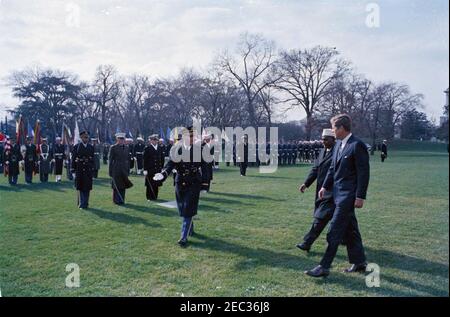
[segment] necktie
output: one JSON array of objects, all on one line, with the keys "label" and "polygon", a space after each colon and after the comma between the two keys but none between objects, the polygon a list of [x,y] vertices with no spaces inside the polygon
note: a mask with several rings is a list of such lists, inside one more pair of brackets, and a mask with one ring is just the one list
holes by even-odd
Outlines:
[{"label": "necktie", "polygon": [[341,145],[339,149],[338,155],[338,159],[340,159],[341,158],[344,147]]}]

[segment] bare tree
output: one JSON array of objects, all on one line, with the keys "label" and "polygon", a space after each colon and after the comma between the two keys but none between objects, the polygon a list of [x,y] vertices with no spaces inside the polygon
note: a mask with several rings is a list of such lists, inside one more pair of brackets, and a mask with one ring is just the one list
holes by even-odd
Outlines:
[{"label": "bare tree", "polygon": [[329,85],[348,70],[348,63],[338,57],[339,53],[336,49],[327,47],[317,46],[311,49],[283,51],[280,59],[277,65],[276,72],[280,78],[275,85],[278,89],[287,95],[285,102],[291,103],[294,107],[299,106],[305,111],[307,122],[306,130],[308,139],[310,139],[314,116],[319,102],[326,92]]},{"label": "bare tree", "polygon": [[256,102],[260,97],[260,93],[267,87],[274,84],[278,79],[273,76],[269,76],[270,71],[276,60],[275,46],[274,42],[266,40],[262,36],[246,33],[241,36],[238,46],[236,57],[230,55],[228,51],[219,56],[218,61],[219,65],[236,80],[243,90],[246,97],[246,111],[247,109],[250,125],[259,126],[259,117]]},{"label": "bare tree", "polygon": [[110,65],[100,65],[97,69],[94,80],[92,85],[93,93],[93,97],[96,103],[96,109],[100,114],[100,126],[102,137],[106,135],[107,131],[107,119],[108,114],[113,108],[120,94],[120,84],[121,82],[119,78],[116,70],[114,66]]}]

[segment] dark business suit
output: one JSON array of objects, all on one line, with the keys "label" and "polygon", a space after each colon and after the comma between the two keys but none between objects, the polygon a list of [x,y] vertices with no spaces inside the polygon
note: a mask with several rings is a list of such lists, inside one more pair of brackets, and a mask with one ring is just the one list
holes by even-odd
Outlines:
[{"label": "dark business suit", "polygon": [[309,248],[319,236],[328,223],[332,218],[334,212],[335,206],[332,192],[330,191],[324,195],[323,199],[319,199],[318,193],[322,187],[332,162],[333,156],[333,147],[328,151],[322,149],[316,162],[304,183],[309,188],[317,179],[316,186],[315,206],[314,215],[314,220],[311,228],[304,238],[304,243],[307,248]]},{"label": "dark business suit", "polygon": [[356,198],[365,199],[369,182],[370,171],[369,160],[369,156],[366,145],[359,139],[352,135],[341,153],[340,149],[342,141],[338,141],[335,146],[333,154],[333,160],[323,185],[326,190],[333,190],[334,201],[336,206],[327,236],[328,246],[320,265],[325,269],[329,269],[338,249],[339,244],[343,241],[347,247],[349,262],[353,264],[362,264],[366,261],[364,249],[355,214],[355,209],[354,205]]}]

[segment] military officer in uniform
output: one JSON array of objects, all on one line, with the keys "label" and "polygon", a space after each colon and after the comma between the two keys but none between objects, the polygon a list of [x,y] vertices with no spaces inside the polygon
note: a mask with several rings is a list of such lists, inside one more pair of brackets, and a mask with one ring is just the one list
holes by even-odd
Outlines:
[{"label": "military officer in uniform", "polygon": [[32,137],[28,136],[27,139],[26,149],[25,151],[24,158],[25,180],[27,184],[31,184],[36,165],[38,161],[37,151],[35,145],[31,143]]},{"label": "military officer in uniform", "polygon": [[98,172],[100,169],[100,163],[101,147],[99,143],[97,138],[93,138],[92,140],[93,144],[92,143],[94,150],[94,167],[93,176],[96,180],[98,177]]},{"label": "military officer in uniform", "polygon": [[126,138],[125,141],[125,146],[126,144],[129,151],[129,160],[128,158],[129,166],[129,171],[128,173],[129,175],[134,173],[135,165],[134,146],[133,142],[135,141],[131,138]]},{"label": "military officer in uniform", "polygon": [[125,133],[116,133],[116,143],[110,147],[109,158],[109,175],[112,179],[113,198],[113,202],[118,205],[122,205],[125,203],[125,199],[126,189],[131,188],[133,185],[129,179],[130,165],[130,152],[129,148],[125,143]]},{"label": "military officer in uniform", "polygon": [[335,142],[335,136],[333,130],[329,129],[324,129],[322,135],[322,141],[325,147],[320,151],[319,156],[306,179],[299,189],[302,194],[307,189],[316,181],[316,190],[315,201],[314,220],[311,229],[305,236],[303,242],[298,244],[297,247],[302,250],[309,252],[310,249],[315,240],[317,239],[332,217],[334,212],[335,206],[332,192],[328,191],[322,200],[318,198],[318,193],[322,187],[324,181],[330,167],[332,161]]},{"label": "military officer in uniform", "polygon": [[211,134],[208,134],[204,136],[204,141],[202,145],[202,153],[207,153],[202,156],[205,157],[203,158],[208,157],[212,160],[208,161],[208,159],[202,166],[202,181],[201,190],[204,191],[209,192],[210,190],[210,185],[213,178],[214,160],[215,150],[211,143],[212,138]]},{"label": "military officer in uniform", "polygon": [[55,144],[52,151],[52,156],[54,163],[54,171],[56,179],[56,182],[61,182],[62,178],[63,168],[65,158],[66,160],[65,153],[65,146],[61,143],[61,139],[62,138],[58,137],[55,140]]},{"label": "military officer in uniform", "polygon": [[381,162],[384,162],[387,157],[388,153],[387,155],[387,140],[383,140],[383,143],[381,145]]},{"label": "military officer in uniform", "polygon": [[67,179],[71,181],[73,181],[73,176],[71,172],[72,156],[72,152],[74,147],[72,141],[69,141],[69,144],[67,144],[65,149],[66,151],[66,165]]},{"label": "military officer in uniform", "polygon": [[[240,175],[242,176],[246,176],[246,171],[248,166],[249,158],[248,160],[249,151],[248,136],[244,136],[243,139],[243,148],[242,146],[243,153],[237,153],[238,159],[239,157],[240,167]],[[238,152],[241,150],[240,147],[236,147],[236,152]]]},{"label": "military officer in uniform", "polygon": [[158,200],[158,192],[159,188],[162,184],[161,182],[153,180],[154,176],[161,171],[164,166],[165,156],[164,149],[159,146],[158,141],[158,135],[154,134],[149,137],[150,143],[145,149],[143,153],[143,164],[145,180],[146,192],[147,201]]},{"label": "military officer in uniform", "polygon": [[48,176],[51,171],[51,166],[50,168],[52,157],[51,159],[51,154],[49,145],[47,144],[47,140],[46,138],[42,138],[42,143],[40,146],[40,151],[39,170],[40,180],[43,184],[44,183],[48,182]]},{"label": "military officer in uniform", "polygon": [[137,142],[134,147],[134,156],[136,159],[137,169],[137,173],[138,175],[142,175],[142,173],[144,166],[144,162],[143,158],[144,156],[144,152],[145,148],[146,148],[144,139],[142,137],[138,137],[137,140]]},{"label": "military officer in uniform", "polygon": [[177,143],[172,150],[172,153],[178,154],[178,157],[171,156],[168,162],[161,172],[155,175],[154,181],[164,181],[171,173],[173,169],[177,170],[175,182],[175,193],[179,214],[183,219],[182,224],[181,237],[178,243],[181,247],[187,246],[188,236],[194,234],[193,218],[197,213],[202,179],[201,170],[202,164],[204,163],[201,157],[201,145],[194,144],[194,131],[192,127],[188,127],[189,136],[185,136],[182,142]]},{"label": "military officer in uniform", "polygon": [[8,180],[10,185],[17,185],[18,177],[20,173],[20,162],[23,158],[20,147],[14,140],[11,140],[11,145],[6,147],[5,148],[4,160],[5,164],[5,168],[7,168],[8,174]]},{"label": "military officer in uniform", "polygon": [[104,165],[108,164],[108,158],[110,146],[108,143],[104,143],[103,148],[103,163]]},{"label": "military officer in uniform", "polygon": [[78,192],[78,207],[81,209],[87,209],[89,206],[89,198],[93,185],[93,176],[95,167],[94,158],[94,146],[89,143],[89,133],[83,130],[80,134],[81,142],[74,146],[72,154],[72,173],[75,180],[75,186]]}]

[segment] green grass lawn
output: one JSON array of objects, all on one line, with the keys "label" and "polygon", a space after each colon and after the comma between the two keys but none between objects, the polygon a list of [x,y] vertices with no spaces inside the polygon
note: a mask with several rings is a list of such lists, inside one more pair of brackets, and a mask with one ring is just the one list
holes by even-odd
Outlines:
[{"label": "green grass lawn", "polygon": [[[258,174],[257,169],[250,169],[248,177],[240,177],[237,168],[223,166],[215,174],[211,193],[202,197],[196,223],[197,237],[191,238],[189,248],[183,249],[177,245],[181,221],[176,210],[162,207],[147,202],[142,178],[132,177],[135,186],[127,192],[127,204],[123,207],[114,206],[111,201],[111,190],[104,165],[91,195],[90,210],[82,211],[76,208],[76,193],[70,182],[24,185],[24,175],[20,174],[20,185],[11,189],[4,177],[0,177],[0,289],[3,296],[449,296],[449,161],[447,153],[429,152],[391,152],[388,160],[382,165],[376,155],[371,161],[371,180],[365,208],[357,212],[368,261],[380,265],[380,288],[368,288],[363,275],[346,275],[340,272],[347,266],[345,247],[341,247],[329,277],[325,279],[311,279],[302,272],[318,264],[326,247],[325,233],[319,238],[310,254],[303,253],[295,247],[309,228],[312,220],[313,188],[303,195],[298,192],[298,187],[311,167],[307,165],[280,168],[276,174]],[[65,288],[66,266],[69,262],[79,264],[81,287]],[[160,201],[174,201],[174,189],[170,178],[161,189]]]}]

